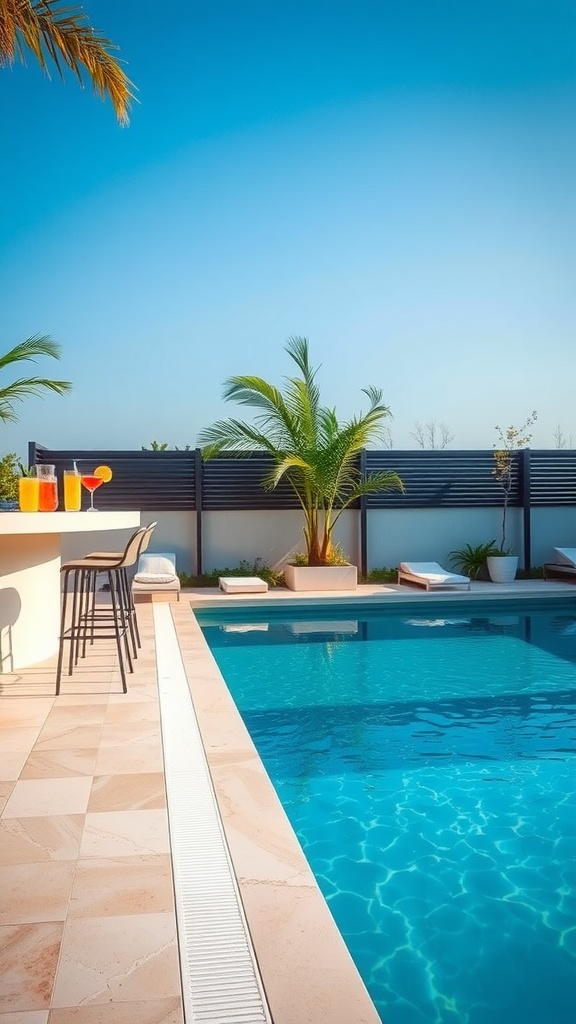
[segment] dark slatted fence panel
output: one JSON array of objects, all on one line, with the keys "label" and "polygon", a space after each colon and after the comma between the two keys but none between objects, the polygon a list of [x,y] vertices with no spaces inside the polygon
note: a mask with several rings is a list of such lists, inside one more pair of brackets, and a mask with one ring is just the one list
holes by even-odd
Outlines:
[{"label": "dark slatted fence panel", "polygon": [[[373,451],[367,450],[367,472],[384,471],[394,471],[399,475],[405,485],[405,494],[394,491],[367,496],[367,508],[484,507],[502,505],[502,493],[492,474],[495,465],[493,451]],[[521,504],[520,462],[516,459],[513,471],[513,483],[510,506]]]},{"label": "dark slatted fence panel", "polygon": [[[109,465],[113,472],[111,483],[101,485],[94,495],[95,506],[100,510],[137,509],[144,511],[178,511],[195,509],[195,453],[191,451],[169,451],[161,452],[139,451],[97,450],[84,451],[72,450],[51,450],[38,445],[31,445],[30,460],[55,465],[58,478],[61,503],[62,508],[63,492],[61,482],[63,469],[72,469],[75,460],[80,471],[90,472],[99,465]],[[89,493],[83,488],[83,509],[89,506]]]},{"label": "dark slatted fence panel", "polygon": [[576,505],[576,449],[564,450],[549,450],[531,451],[531,504],[535,507]]},{"label": "dark slatted fence panel", "polygon": [[262,481],[273,464],[271,458],[265,455],[254,454],[246,457],[231,458],[222,456],[206,461],[203,466],[203,508],[208,511],[227,510],[285,510],[301,508],[288,483],[282,482],[272,491],[264,491]]},{"label": "dark slatted fence panel", "polygon": [[[55,463],[59,475],[76,460],[80,469],[90,471],[100,464],[110,465],[114,479],[96,492],[95,504],[103,510],[135,508],[143,510],[175,511],[196,509],[195,465],[199,464],[199,453],[188,451],[51,450],[31,443],[30,462]],[[404,494],[394,491],[367,496],[367,509],[446,507],[479,507],[502,506],[502,493],[492,474],[494,463],[493,451],[427,451],[367,450],[366,455],[367,472],[394,471],[402,478],[406,489]],[[264,491],[262,481],[273,462],[265,454],[255,453],[248,457],[221,457],[202,463],[200,477],[203,508],[208,511],[259,510],[285,510],[300,508],[287,483],[281,483],[274,491]],[[510,506],[522,505],[524,457],[530,460],[530,503],[535,506],[576,505],[576,450],[552,450],[521,453],[515,458]],[[83,507],[87,507],[90,497],[84,492]]]}]

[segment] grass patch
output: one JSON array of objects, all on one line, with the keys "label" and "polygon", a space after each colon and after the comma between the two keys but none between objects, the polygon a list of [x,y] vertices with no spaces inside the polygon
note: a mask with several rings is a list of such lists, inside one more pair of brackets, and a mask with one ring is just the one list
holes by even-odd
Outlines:
[{"label": "grass patch", "polygon": [[362,583],[376,584],[397,583],[398,575],[398,570],[395,568],[376,568],[370,571],[366,576],[361,578]]},{"label": "grass patch", "polygon": [[523,580],[530,579],[543,579],[544,577],[543,567],[533,567],[529,570],[523,569],[518,569],[517,574],[517,579]]}]

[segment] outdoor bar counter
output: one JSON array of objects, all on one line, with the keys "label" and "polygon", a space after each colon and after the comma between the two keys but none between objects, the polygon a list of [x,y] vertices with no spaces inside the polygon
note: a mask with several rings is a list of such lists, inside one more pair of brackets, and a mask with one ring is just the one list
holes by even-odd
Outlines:
[{"label": "outdoor bar counter", "polygon": [[[125,530],[132,532],[140,526],[140,511],[54,512],[15,512],[0,512],[0,673],[12,672],[48,659],[57,653],[60,627],[60,596],[61,536],[73,532],[91,534],[96,531]],[[118,541],[118,550],[123,549],[129,535]]]}]

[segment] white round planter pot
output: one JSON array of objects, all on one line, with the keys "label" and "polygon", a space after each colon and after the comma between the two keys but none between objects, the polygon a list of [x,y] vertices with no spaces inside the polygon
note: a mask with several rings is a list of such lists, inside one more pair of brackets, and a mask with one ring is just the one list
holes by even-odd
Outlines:
[{"label": "white round planter pot", "polygon": [[514,581],[518,566],[518,556],[491,556],[487,558],[487,565],[490,578],[493,582],[500,583],[509,583]]}]

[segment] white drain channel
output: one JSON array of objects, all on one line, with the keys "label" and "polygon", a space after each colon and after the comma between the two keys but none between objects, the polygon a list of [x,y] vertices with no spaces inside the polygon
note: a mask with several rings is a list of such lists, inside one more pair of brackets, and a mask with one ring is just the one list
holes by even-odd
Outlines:
[{"label": "white drain channel", "polygon": [[252,947],[213,789],[169,604],[154,604],[153,609],[168,809],[175,885],[175,896],[182,975],[185,1024],[272,1024]]}]

